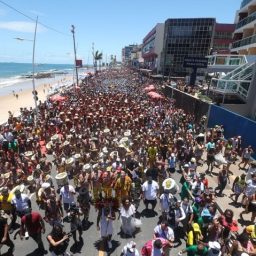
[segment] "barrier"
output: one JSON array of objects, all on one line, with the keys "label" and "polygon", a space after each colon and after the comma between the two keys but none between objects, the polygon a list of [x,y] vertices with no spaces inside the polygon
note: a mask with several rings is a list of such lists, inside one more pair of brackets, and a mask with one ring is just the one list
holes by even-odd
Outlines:
[{"label": "barrier", "polygon": [[195,120],[198,121],[205,115],[207,116],[210,105],[210,104],[199,99],[187,93],[183,92],[171,87],[172,86],[165,86],[163,92],[167,97],[172,98],[175,100],[175,106],[182,109],[187,113],[195,115]]},{"label": "barrier", "polygon": [[209,110],[208,124],[208,128],[213,127],[216,125],[223,125],[224,127],[224,134],[225,138],[230,138],[238,135],[242,136],[242,146],[243,148],[249,146],[247,145],[251,145],[255,153],[256,153],[256,122],[240,115],[215,105],[211,105],[210,112]]}]

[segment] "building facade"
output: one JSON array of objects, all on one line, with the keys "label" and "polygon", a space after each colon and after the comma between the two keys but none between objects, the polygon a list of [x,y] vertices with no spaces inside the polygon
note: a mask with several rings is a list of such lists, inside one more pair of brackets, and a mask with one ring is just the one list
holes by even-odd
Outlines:
[{"label": "building facade", "polygon": [[161,58],[161,68],[164,75],[175,76],[185,76],[190,74],[191,70],[183,67],[184,57],[203,57],[208,56],[210,52],[213,45],[213,40],[215,28],[215,18],[183,18],[181,19],[170,19],[166,20],[165,24],[164,37],[163,50]]},{"label": "building facade", "polygon": [[235,30],[235,24],[230,24],[216,23],[215,26],[214,37],[213,42],[212,53],[223,54],[230,54],[230,48],[233,42],[233,34]]},{"label": "building facade", "polygon": [[133,49],[137,47],[137,45],[133,44],[132,45],[126,46],[122,49],[122,63],[126,65],[131,64],[131,56]]},{"label": "building facade", "polygon": [[149,69],[156,72],[160,72],[160,59],[163,48],[164,28],[164,24],[162,23],[158,23],[145,37],[143,40],[142,49],[142,56],[144,60],[144,68]]},{"label": "building facade", "polygon": [[245,55],[256,55],[256,0],[243,0],[240,7],[240,11],[239,9],[236,14],[235,21],[236,25],[233,38],[234,41],[231,48],[231,52],[234,53]]}]

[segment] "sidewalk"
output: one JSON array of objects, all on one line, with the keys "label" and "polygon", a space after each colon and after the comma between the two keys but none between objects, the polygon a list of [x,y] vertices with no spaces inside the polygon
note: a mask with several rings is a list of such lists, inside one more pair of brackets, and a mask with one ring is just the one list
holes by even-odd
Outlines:
[{"label": "sidewalk", "polygon": [[[234,174],[229,176],[230,178],[230,183],[228,183],[223,193],[224,193],[225,197],[218,197],[217,196],[216,201],[221,210],[224,211],[227,209],[231,209],[234,213],[234,217],[238,222],[241,231],[245,226],[250,224],[251,217],[251,213],[243,215],[245,221],[241,221],[239,215],[244,209],[245,208],[241,207],[234,206],[232,199],[228,196],[233,193],[232,190],[232,186],[235,179],[238,176],[246,172],[243,170],[239,170],[238,164],[240,163],[241,159],[240,157],[236,162],[235,164],[231,164],[230,169],[230,171]],[[218,183],[217,178],[218,174],[222,167],[221,165],[220,168],[214,167],[213,172],[213,176],[207,175],[206,176],[209,182],[209,187],[215,188],[216,187]],[[196,170],[200,173],[204,173],[207,169],[207,164],[205,163],[204,162],[203,166],[198,166]],[[242,194],[237,201],[240,203],[242,199]],[[205,160],[207,155],[203,154],[203,160]]]}]

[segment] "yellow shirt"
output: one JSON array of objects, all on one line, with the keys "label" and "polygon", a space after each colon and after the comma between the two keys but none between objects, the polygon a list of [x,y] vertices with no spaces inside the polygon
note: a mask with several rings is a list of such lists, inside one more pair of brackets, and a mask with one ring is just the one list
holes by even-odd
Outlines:
[{"label": "yellow shirt", "polygon": [[7,197],[2,195],[0,195],[0,209],[3,210],[7,211],[11,211],[12,209],[11,201],[13,197],[13,194],[11,193],[9,193]]}]

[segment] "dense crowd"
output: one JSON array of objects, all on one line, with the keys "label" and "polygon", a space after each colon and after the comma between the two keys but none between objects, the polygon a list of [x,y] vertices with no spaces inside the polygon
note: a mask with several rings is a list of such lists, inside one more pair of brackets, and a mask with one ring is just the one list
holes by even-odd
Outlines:
[{"label": "dense crowd", "polygon": [[[52,225],[52,231],[47,235],[48,249],[52,255],[70,255],[67,250],[70,239],[77,243],[82,239],[85,226],[90,225],[89,215],[92,207],[96,209],[97,217],[97,225],[105,250],[112,250],[113,223],[120,219],[122,235],[134,239],[138,230],[143,228],[143,218],[139,208],[142,201],[145,206],[144,214],[159,214],[156,209],[159,203],[161,210],[158,222],[142,248],[136,248],[136,243],[132,240],[123,248],[121,254],[125,256],[149,256],[172,255],[172,248],[180,245],[183,238],[186,242],[186,247],[178,254],[197,255],[256,255],[256,162],[250,160],[254,150],[249,146],[243,149],[240,136],[226,140],[223,136],[225,128],[220,125],[206,131],[206,116],[196,123],[193,115],[186,114],[182,109],[177,109],[168,98],[152,99],[146,94],[143,88],[153,82],[148,78],[141,79],[136,72],[125,69],[115,69],[105,71],[85,79],[79,87],[63,90],[61,94],[39,104],[37,112],[31,109],[21,109],[21,116],[17,117],[10,116],[7,122],[0,127],[0,182],[1,186],[0,205],[1,212],[0,223],[0,243],[9,247],[8,252],[12,255],[15,245],[10,235],[16,230],[16,221],[21,223],[18,233],[21,239],[30,237],[34,239],[38,246],[38,254],[47,254],[46,246],[42,241],[42,236],[45,232],[45,225]],[[242,231],[229,208],[222,212],[217,209],[218,198],[223,197],[223,192],[229,182],[230,166],[238,161],[242,159],[238,166],[246,171],[236,178],[233,183],[231,196],[237,207],[244,206],[241,217],[248,212],[252,213],[251,222]],[[215,188],[207,178],[219,167],[218,184]],[[44,215],[33,209],[29,194],[36,193],[36,201]],[[204,164],[204,159],[208,167],[206,171],[198,172],[198,167]],[[70,222],[70,230],[64,230],[63,221]],[[172,176],[178,173],[180,178],[179,182]],[[237,199],[241,196],[241,205]],[[156,90],[161,87],[155,84]]]}]

